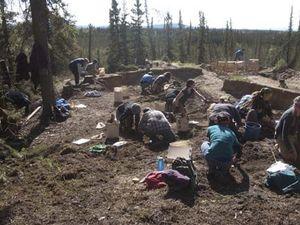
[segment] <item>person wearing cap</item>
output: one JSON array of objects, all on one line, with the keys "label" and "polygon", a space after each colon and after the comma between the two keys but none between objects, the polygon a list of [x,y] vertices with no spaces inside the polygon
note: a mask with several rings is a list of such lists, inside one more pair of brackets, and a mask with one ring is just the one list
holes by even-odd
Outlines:
[{"label": "person wearing cap", "polygon": [[86,70],[87,74],[94,75],[96,75],[98,72],[99,64],[98,66],[98,62],[95,58],[94,60],[86,65]]},{"label": "person wearing cap", "polygon": [[79,81],[80,77],[81,76],[86,73],[85,69],[87,64],[89,63],[89,60],[86,58],[79,58],[72,60],[69,64],[69,68],[72,73],[73,73],[75,80],[75,84],[76,86],[79,85]]},{"label": "person wearing cap", "polygon": [[293,100],[293,106],[284,112],[279,121],[276,127],[275,131],[275,135],[276,141],[278,145],[280,153],[283,159],[289,163],[298,163],[300,166],[300,95]]},{"label": "person wearing cap", "polygon": [[199,97],[201,100],[206,101],[207,101],[205,97],[198,92],[195,88],[195,81],[191,79],[189,79],[186,83],[186,87],[179,92],[179,93],[173,101],[173,105],[174,113],[186,114],[185,104],[188,99],[195,96]]},{"label": "person wearing cap", "polygon": [[164,88],[164,85],[168,83],[169,82],[171,78],[171,73],[169,72],[167,72],[163,74],[158,76],[153,82],[152,87],[152,92],[153,94],[157,94],[163,92]]},{"label": "person wearing cap", "polygon": [[223,172],[228,173],[230,168],[233,163],[235,163],[236,159],[240,158],[242,153],[241,150],[241,145],[238,141],[236,136],[232,130],[228,127],[230,122],[230,118],[228,117],[227,113],[219,113],[218,118],[217,124],[209,127],[207,137],[208,135],[209,141],[204,142],[201,146],[200,149],[205,158],[207,162],[208,168],[208,174],[213,176],[218,169]]},{"label": "person wearing cap", "polygon": [[273,135],[274,134],[275,122],[273,119],[273,115],[271,106],[270,102],[272,98],[272,90],[268,88],[262,88],[259,92],[255,92],[252,96],[252,100],[249,102],[250,106],[250,110],[247,114],[246,118],[246,122],[252,122],[259,123],[262,127],[262,131],[265,135],[270,136],[269,134]]},{"label": "person wearing cap", "polygon": [[149,90],[155,79],[153,75],[153,72],[151,71],[143,75],[140,81],[140,85],[142,90],[141,93],[142,95],[149,94]]},{"label": "person wearing cap", "polygon": [[132,102],[125,102],[118,106],[118,107],[116,111],[116,117],[119,122],[120,120],[120,133],[126,134],[130,134],[138,131],[138,125],[140,121],[140,118],[141,108],[139,104]]},{"label": "person wearing cap", "polygon": [[152,142],[153,145],[160,143],[163,145],[165,144],[169,144],[170,142],[174,142],[176,138],[174,133],[171,128],[171,126],[169,122],[165,116],[161,111],[150,109],[152,108],[147,108],[143,110],[143,115],[139,124],[139,131],[143,134],[149,137]]}]

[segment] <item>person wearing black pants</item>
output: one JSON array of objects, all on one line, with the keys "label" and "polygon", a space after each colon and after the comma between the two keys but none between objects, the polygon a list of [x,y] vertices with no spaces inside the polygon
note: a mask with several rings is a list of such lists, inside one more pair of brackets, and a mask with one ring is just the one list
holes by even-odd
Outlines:
[{"label": "person wearing black pants", "polygon": [[79,85],[80,74],[79,67],[81,67],[85,68],[89,61],[87,60],[89,59],[83,58],[79,58],[72,60],[69,65],[69,68],[72,73],[73,73],[75,80],[75,84],[76,86]]}]

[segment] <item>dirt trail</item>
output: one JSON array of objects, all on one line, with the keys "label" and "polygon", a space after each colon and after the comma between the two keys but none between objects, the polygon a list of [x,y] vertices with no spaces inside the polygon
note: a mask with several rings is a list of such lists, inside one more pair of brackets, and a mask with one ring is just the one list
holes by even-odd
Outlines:
[{"label": "dirt trail", "polygon": [[[7,182],[0,185],[0,224],[159,224],[163,225],[174,224],[298,224],[300,219],[300,202],[299,195],[278,195],[264,187],[265,171],[273,161],[270,150],[274,147],[274,140],[266,140],[259,142],[247,143],[244,148],[244,153],[240,171],[234,167],[231,172],[234,178],[225,184],[220,181],[216,182],[209,182],[206,176],[205,162],[199,153],[198,146],[206,137],[206,120],[205,109],[209,106],[197,101],[191,102],[188,107],[189,111],[201,108],[197,113],[192,114],[191,118],[199,121],[201,126],[195,130],[195,134],[191,141],[193,148],[193,156],[197,170],[201,187],[199,195],[195,200],[182,196],[169,196],[166,188],[153,191],[145,191],[143,184],[136,184],[131,180],[136,177],[141,178],[154,169],[157,155],[165,155],[167,152],[157,152],[151,151],[138,142],[129,140],[129,145],[118,152],[116,160],[112,160],[109,156],[99,155],[91,155],[87,150],[89,146],[98,142],[90,143],[81,147],[76,147],[69,144],[75,139],[92,136],[100,132],[95,129],[96,123],[108,119],[113,109],[113,93],[104,91],[101,98],[82,98],[74,97],[74,101],[87,105],[87,109],[79,109],[72,112],[72,117],[63,123],[52,124],[32,142],[32,148],[28,151],[38,152],[25,160],[12,159],[1,163],[1,171],[5,171],[7,176]],[[205,73],[203,77],[197,78],[198,86],[206,92],[212,94],[215,100],[225,93],[220,92],[222,81],[212,73]],[[162,105],[161,101],[151,102],[146,98],[139,98],[139,88],[131,87],[131,100],[136,98],[145,106],[153,106]],[[27,134],[37,123],[31,123],[22,133]]]}]

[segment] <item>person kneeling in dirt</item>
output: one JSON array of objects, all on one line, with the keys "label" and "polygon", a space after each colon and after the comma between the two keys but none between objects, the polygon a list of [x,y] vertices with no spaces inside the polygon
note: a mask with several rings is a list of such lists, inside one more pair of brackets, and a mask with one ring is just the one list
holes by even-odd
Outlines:
[{"label": "person kneeling in dirt", "polygon": [[294,99],[294,105],[286,111],[284,113],[281,117],[276,127],[275,137],[279,148],[280,153],[283,159],[289,163],[296,163],[300,164],[300,95]]},{"label": "person kneeling in dirt", "polygon": [[[119,122],[120,120],[120,133],[123,134],[132,134],[138,131],[138,125],[140,121],[140,118],[141,108],[139,104],[132,102],[126,102],[120,105],[119,105],[116,111],[116,117]],[[133,128],[134,126],[134,130]]]},{"label": "person kneeling in dirt", "polygon": [[239,135],[238,130],[242,125],[241,118],[239,113],[235,106],[229,103],[219,103],[215,104],[213,103],[208,110],[209,114],[209,126],[213,126],[213,125],[217,124],[218,121],[217,118],[220,112],[228,113],[227,114],[230,119],[229,128],[235,133],[238,138]]},{"label": "person kneeling in dirt", "polygon": [[263,135],[268,137],[273,136],[275,129],[275,122],[273,119],[273,115],[271,106],[270,101],[272,97],[272,93],[271,89],[268,88],[264,88],[252,95],[253,96],[251,102],[249,103],[251,108],[246,117],[246,122],[252,122],[259,123],[262,127],[262,131]]},{"label": "person kneeling in dirt", "polygon": [[191,79],[189,79],[186,83],[186,87],[179,92],[179,93],[173,101],[173,109],[174,113],[186,114],[185,104],[188,99],[192,97],[196,96],[205,101],[205,102],[207,101],[205,97],[198,92],[195,88],[195,81]]},{"label": "person kneeling in dirt", "polygon": [[161,111],[155,110],[149,108],[145,108],[143,112],[143,115],[139,124],[139,131],[143,134],[149,137],[151,141],[151,147],[167,147],[169,143],[174,142],[176,138],[174,133],[171,128],[171,126],[169,122],[165,116]]},{"label": "person kneeling in dirt", "polygon": [[143,76],[140,81],[140,85],[142,90],[141,93],[143,95],[149,94],[150,92],[151,86],[153,83],[155,79],[152,72],[151,71],[147,73],[143,75]]},{"label": "person kneeling in dirt", "polygon": [[4,95],[4,99],[8,102],[9,102],[19,109],[25,107],[25,113],[26,115],[29,114],[30,110],[30,107],[31,103],[28,96],[21,92],[16,90],[8,90]]},{"label": "person kneeling in dirt", "polygon": [[98,61],[95,59],[94,60],[86,65],[86,70],[87,74],[92,75],[97,75],[99,67]]},{"label": "person kneeling in dirt", "polygon": [[174,89],[170,91],[165,95],[165,112],[173,112],[173,102],[176,97],[180,92],[179,90],[175,89]]},{"label": "person kneeling in dirt", "polygon": [[154,94],[158,94],[164,91],[164,85],[166,84],[170,81],[171,77],[171,73],[169,72],[167,72],[163,74],[158,76],[154,81],[152,85],[152,93]]},{"label": "person kneeling in dirt", "polygon": [[209,141],[206,141],[202,144],[200,149],[205,158],[207,162],[209,171],[208,172],[209,175],[214,175],[218,170],[225,174],[229,174],[229,170],[232,164],[236,163],[236,160],[240,158],[242,154],[241,149],[241,145],[238,141],[233,131],[229,127],[230,119],[226,113],[219,113],[218,118],[217,124],[209,127],[208,130],[208,135]]},{"label": "person kneeling in dirt", "polygon": [[73,60],[72,60],[69,65],[69,68],[72,73],[73,73],[75,80],[75,85],[78,86],[79,84],[79,80],[81,75],[85,73],[85,70],[86,66],[89,62],[87,58],[78,58]]}]

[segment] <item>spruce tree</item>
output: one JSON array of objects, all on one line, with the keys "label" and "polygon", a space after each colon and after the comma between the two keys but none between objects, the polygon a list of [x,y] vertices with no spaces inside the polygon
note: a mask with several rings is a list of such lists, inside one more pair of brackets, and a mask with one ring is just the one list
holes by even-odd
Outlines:
[{"label": "spruce tree", "polygon": [[150,47],[151,59],[154,59],[152,60],[156,59],[156,43],[155,45],[156,41],[156,33],[153,26],[153,17],[151,18],[150,31]]},{"label": "spruce tree", "polygon": [[166,41],[165,52],[165,56],[166,56],[168,61],[170,61],[174,60],[173,46],[172,37],[173,39],[172,30],[172,18],[169,12],[168,12],[165,18],[165,33]]},{"label": "spruce tree", "polygon": [[228,54],[229,56],[234,53],[234,38],[232,26],[232,19],[230,18],[229,24],[228,39]]},{"label": "spruce tree", "polygon": [[128,15],[126,11],[126,8],[125,3],[124,1],[122,17],[121,16],[120,34],[120,62],[125,65],[128,65],[129,63],[129,57],[128,40],[128,31],[129,25],[127,21],[127,17]]},{"label": "spruce tree", "polygon": [[131,10],[133,15],[132,16],[132,22],[133,42],[133,55],[135,63],[135,64],[140,65],[144,65],[145,63],[145,58],[146,56],[145,51],[145,47],[143,37],[142,23],[143,23],[142,17],[144,13],[141,8],[141,5],[140,0],[136,0],[134,6],[135,7]]},{"label": "spruce tree", "polygon": [[228,61],[229,57],[229,42],[228,44],[229,40],[229,24],[227,20],[226,22],[226,27],[224,37],[224,56],[226,61]]},{"label": "spruce tree", "polygon": [[178,42],[179,46],[178,44],[179,52],[179,60],[182,64],[183,63],[186,61],[186,55],[184,45],[185,45],[184,34],[184,26],[183,24],[181,11],[180,9],[179,13],[178,32],[179,38]]},{"label": "spruce tree", "polygon": [[109,11],[109,15],[110,21],[109,30],[110,36],[109,41],[110,39],[108,58],[107,57],[108,71],[110,73],[115,72],[119,69],[120,63],[120,56],[119,52],[120,48],[120,43],[119,39],[120,31],[119,32],[120,21],[119,17],[120,9],[118,8],[118,4],[116,0],[112,0],[112,5],[110,10]]},{"label": "spruce tree", "polygon": [[206,23],[204,13],[200,11],[199,14],[199,20],[198,37],[198,44],[197,46],[198,50],[197,55],[198,53],[197,59],[197,63],[200,64],[204,62],[205,62],[205,41]]},{"label": "spruce tree", "polygon": [[287,40],[286,53],[286,62],[289,66],[290,61],[290,57],[291,43],[292,39],[293,25],[293,6],[291,6],[290,16],[289,25],[287,36]]},{"label": "spruce tree", "polygon": [[186,51],[187,57],[190,61],[191,59],[191,54],[192,38],[192,24],[190,20],[190,24],[188,32],[187,45],[187,49]]}]

